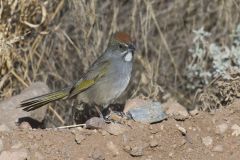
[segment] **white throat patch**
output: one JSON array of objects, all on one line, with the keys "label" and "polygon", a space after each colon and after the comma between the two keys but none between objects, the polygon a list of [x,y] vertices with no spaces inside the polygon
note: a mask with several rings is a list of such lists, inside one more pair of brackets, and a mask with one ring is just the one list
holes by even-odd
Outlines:
[{"label": "white throat patch", "polygon": [[125,55],[124,59],[127,63],[128,62],[132,61],[133,56],[132,53],[133,52],[129,52]]}]

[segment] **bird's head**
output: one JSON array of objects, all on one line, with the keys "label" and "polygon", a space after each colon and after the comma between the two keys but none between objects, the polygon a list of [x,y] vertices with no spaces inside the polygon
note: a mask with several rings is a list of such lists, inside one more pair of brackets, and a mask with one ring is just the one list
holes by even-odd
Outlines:
[{"label": "bird's head", "polygon": [[131,62],[133,58],[134,50],[135,52],[135,46],[134,42],[130,36],[126,33],[122,32],[116,32],[112,37],[110,41],[107,49],[109,53],[111,53],[112,56],[117,57],[121,57],[127,62]]}]

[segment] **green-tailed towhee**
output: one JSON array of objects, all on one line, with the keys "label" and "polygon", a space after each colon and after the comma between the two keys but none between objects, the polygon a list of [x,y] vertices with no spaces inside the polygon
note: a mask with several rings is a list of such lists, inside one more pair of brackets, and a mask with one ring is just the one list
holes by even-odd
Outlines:
[{"label": "green-tailed towhee", "polygon": [[[132,40],[128,34],[122,32],[118,32],[113,35],[109,43],[107,48],[104,52],[92,65],[88,70],[81,78],[81,79],[74,84],[68,87],[58,91],[53,92],[29,99],[22,101],[20,107],[23,107],[23,110],[27,111],[31,111],[41,107],[51,102],[61,99],[66,99],[74,97],[77,97],[79,101],[90,104],[96,106],[101,105],[104,109],[117,98],[119,97],[121,93],[125,90],[130,80],[133,62],[133,55],[135,48]],[[101,114],[98,108],[96,108],[100,115]]]}]

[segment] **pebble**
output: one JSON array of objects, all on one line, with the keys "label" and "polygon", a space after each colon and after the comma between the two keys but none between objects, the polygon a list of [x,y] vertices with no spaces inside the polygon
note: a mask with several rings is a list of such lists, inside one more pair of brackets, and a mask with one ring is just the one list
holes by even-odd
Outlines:
[{"label": "pebble", "polygon": [[125,145],[127,146],[124,146],[123,150],[129,153],[131,151],[131,147],[129,145]]},{"label": "pebble", "polygon": [[150,147],[153,148],[158,146],[158,142],[156,140],[152,140],[150,143]]},{"label": "pebble", "polygon": [[172,152],[170,152],[169,155],[169,157],[173,157],[174,153]]},{"label": "pebble", "polygon": [[186,135],[187,132],[186,129],[177,124],[176,125],[177,129],[183,134],[181,135]]},{"label": "pebble", "polygon": [[114,157],[118,155],[119,155],[119,151],[116,145],[111,141],[107,142],[107,147],[112,153]]},{"label": "pebble", "polygon": [[143,156],[143,147],[139,146],[137,147],[133,147],[130,152],[130,155],[134,157],[138,157]]},{"label": "pebble", "polygon": [[218,125],[217,124],[215,132],[218,134],[222,134],[221,135],[225,133],[227,131],[228,127],[229,126],[225,123],[223,123]]},{"label": "pebble", "polygon": [[79,144],[84,140],[86,139],[86,136],[80,133],[75,133],[75,140],[77,144]]},{"label": "pebble", "polygon": [[106,123],[105,123],[104,119],[98,117],[94,117],[86,121],[86,128],[89,129],[102,129],[106,127]]},{"label": "pebble", "polygon": [[185,107],[180,104],[174,100],[173,99],[169,99],[166,103],[163,104],[166,111],[166,114],[173,117],[176,120],[184,120],[190,117],[189,116],[189,115]]},{"label": "pebble", "polygon": [[232,135],[235,136],[239,136],[240,134],[240,127],[236,124],[235,124],[230,128],[233,130]]},{"label": "pebble", "polygon": [[3,149],[5,147],[3,146],[3,142],[0,138],[0,154]]},{"label": "pebble", "polygon": [[213,149],[214,152],[223,152],[223,146],[221,145],[216,145]]},{"label": "pebble", "polygon": [[13,150],[3,151],[0,155],[0,160],[24,160],[28,159],[28,153],[26,149],[20,149],[18,150]]},{"label": "pebble", "polygon": [[112,124],[108,124],[104,129],[109,133],[116,136],[119,135],[123,134],[127,129],[127,127],[121,124],[115,123],[110,123]]},{"label": "pebble", "polygon": [[91,154],[90,157],[94,160],[105,160],[105,156],[103,152],[97,148],[95,148]]},{"label": "pebble", "polygon": [[205,137],[202,138],[202,142],[205,146],[209,146],[212,145],[213,141],[213,139],[209,136]]}]

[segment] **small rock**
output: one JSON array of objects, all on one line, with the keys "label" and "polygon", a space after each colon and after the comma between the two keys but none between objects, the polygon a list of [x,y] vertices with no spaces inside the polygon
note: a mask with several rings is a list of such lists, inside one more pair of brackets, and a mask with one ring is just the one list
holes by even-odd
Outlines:
[{"label": "small rock", "polygon": [[0,154],[3,149],[5,147],[3,146],[3,142],[0,138]]},{"label": "small rock", "polygon": [[146,104],[137,106],[134,108],[129,109],[127,113],[126,114],[134,120],[138,122],[147,123],[154,123],[159,122],[167,118],[167,116],[162,105],[158,102],[153,102],[149,101]]},{"label": "small rock", "polygon": [[239,136],[240,134],[240,127],[236,124],[235,124],[230,128],[233,130],[232,135],[235,136]]},{"label": "small rock", "polygon": [[124,133],[127,129],[127,127],[121,124],[115,123],[110,123],[112,124],[108,124],[104,129],[109,133],[113,135],[119,135]]},{"label": "small rock", "polygon": [[169,157],[173,157],[174,153],[172,152],[170,152],[169,155]]},{"label": "small rock", "polygon": [[133,147],[130,152],[130,155],[134,157],[138,157],[143,156],[143,147],[139,147],[141,146],[137,147]]},{"label": "small rock", "polygon": [[151,125],[149,125],[149,130],[153,130],[153,126]]},{"label": "small rock", "polygon": [[32,129],[31,125],[27,122],[22,122],[19,126],[20,129],[27,130],[31,130]]},{"label": "small rock", "polygon": [[0,155],[0,160],[24,160],[28,159],[28,153],[26,149],[21,149],[19,150],[13,150],[3,151]]},{"label": "small rock", "polygon": [[0,102],[0,114],[1,112],[0,121],[1,123],[6,125],[8,128],[12,129],[16,128],[16,122],[22,121],[21,120],[25,117],[30,117],[35,120],[39,121],[39,122],[43,120],[46,114],[47,107],[42,107],[38,109],[31,112],[26,112],[21,109],[23,108],[19,108],[21,101],[37,96],[50,92],[48,87],[45,83],[37,82],[36,83],[32,83],[28,88],[22,91],[19,95],[13,96],[5,100]]},{"label": "small rock", "polygon": [[113,154],[113,156],[115,156],[119,155],[119,153],[118,149],[116,145],[114,145],[112,141],[108,142],[107,143],[107,147]]},{"label": "small rock", "polygon": [[186,129],[182,127],[177,124],[176,125],[177,129],[183,134],[181,135],[186,135],[187,132]]},{"label": "small rock", "polygon": [[105,123],[104,119],[98,117],[94,117],[86,121],[86,128],[89,129],[102,129],[106,127],[106,123]]},{"label": "small rock", "polygon": [[163,104],[166,111],[166,114],[173,117],[174,119],[179,120],[184,120],[190,117],[189,116],[189,115],[185,107],[179,104],[179,103],[172,99],[170,99],[164,104]]},{"label": "small rock", "polygon": [[6,132],[10,131],[9,126],[8,128],[5,124],[1,124],[0,127],[0,132]]},{"label": "small rock", "polygon": [[223,152],[223,146],[221,145],[216,145],[213,149],[214,152]]},{"label": "small rock", "polygon": [[125,147],[122,149],[128,153],[131,151],[131,147],[129,145],[125,145],[127,146],[123,146]]},{"label": "small rock", "polygon": [[81,134],[82,133],[76,133],[75,136],[75,140],[77,144],[79,144],[84,140],[86,139],[86,136]]},{"label": "small rock", "polygon": [[158,146],[158,142],[156,140],[152,140],[150,143],[150,147],[153,148]]},{"label": "small rock", "polygon": [[228,127],[229,126],[225,123],[223,123],[221,124],[216,126],[216,128],[215,132],[218,134],[223,134],[227,131]]},{"label": "small rock", "polygon": [[213,141],[213,139],[209,136],[202,138],[202,142],[205,146],[209,146],[212,145]]},{"label": "small rock", "polygon": [[90,157],[94,160],[105,160],[105,157],[103,152],[97,148],[95,148],[91,154],[91,156]]},{"label": "small rock", "polygon": [[180,146],[182,146],[187,143],[187,138],[183,139],[182,139],[180,143]]}]

